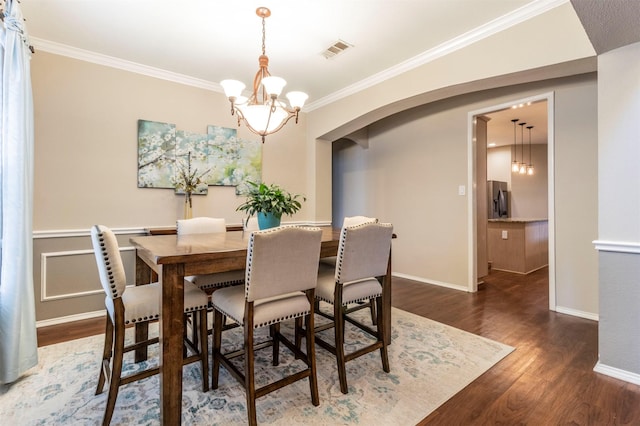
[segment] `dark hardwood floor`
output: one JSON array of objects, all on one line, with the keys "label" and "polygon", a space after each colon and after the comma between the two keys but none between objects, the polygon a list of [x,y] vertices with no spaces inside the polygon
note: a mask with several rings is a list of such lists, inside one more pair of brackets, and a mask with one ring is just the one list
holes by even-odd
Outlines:
[{"label": "dark hardwood floor", "polygon": [[[548,311],[548,271],[546,268],[525,276],[494,271],[486,278],[484,286],[475,294],[452,290],[394,277],[393,306],[516,347],[515,351],[424,419],[421,425],[640,425],[640,386],[635,385],[593,372],[598,353],[597,322]],[[39,346],[46,345],[103,332],[104,318],[38,329]]]}]

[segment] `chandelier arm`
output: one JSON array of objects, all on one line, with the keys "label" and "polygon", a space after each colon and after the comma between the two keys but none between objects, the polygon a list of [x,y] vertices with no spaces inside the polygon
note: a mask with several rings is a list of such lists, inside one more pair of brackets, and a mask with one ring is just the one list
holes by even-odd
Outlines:
[{"label": "chandelier arm", "polygon": [[266,55],[262,55],[259,59],[260,67],[254,78],[253,85],[253,94],[252,99],[250,99],[250,103],[256,104],[260,103],[259,100],[261,97],[263,105],[269,98],[263,87],[262,88],[262,95],[260,98],[259,93],[261,84],[263,78],[270,76],[270,72],[268,70],[268,58]]}]

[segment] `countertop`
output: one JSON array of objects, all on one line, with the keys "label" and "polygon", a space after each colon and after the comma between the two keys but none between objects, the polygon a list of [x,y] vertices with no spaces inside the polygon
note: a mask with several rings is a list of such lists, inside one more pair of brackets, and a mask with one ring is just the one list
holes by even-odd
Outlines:
[{"label": "countertop", "polygon": [[495,219],[488,219],[489,222],[496,222],[517,223],[522,223],[541,222],[545,222],[549,220],[546,218],[497,218]]}]

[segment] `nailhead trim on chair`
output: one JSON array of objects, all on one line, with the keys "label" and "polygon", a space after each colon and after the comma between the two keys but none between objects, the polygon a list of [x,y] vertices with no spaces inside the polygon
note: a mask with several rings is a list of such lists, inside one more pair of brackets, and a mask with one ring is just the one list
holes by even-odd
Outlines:
[{"label": "nailhead trim on chair", "polygon": [[254,328],[257,328],[281,322],[289,319],[293,319],[299,317],[307,315],[310,311],[308,309],[307,311],[299,313],[295,315],[290,315],[280,318],[269,321],[265,323],[258,324],[254,324]]},{"label": "nailhead trim on chair", "polygon": [[185,308],[185,313],[193,312],[202,310],[203,309],[207,309],[208,307],[208,302],[207,304],[201,305],[199,305],[195,307],[189,308]]},{"label": "nailhead trim on chair", "polygon": [[137,323],[135,322],[148,322],[150,321],[159,319],[159,315],[155,315],[152,317],[145,317],[134,319],[129,320],[125,321],[125,325]]},{"label": "nailhead trim on chair", "polygon": [[[347,237],[343,238],[340,238],[341,243],[339,247],[336,266],[337,270],[337,275],[340,276],[342,271],[342,265],[343,261],[344,253]],[[362,228],[368,226],[373,222],[366,222],[368,223],[363,223],[359,225],[349,227],[349,229],[353,229]],[[344,234],[346,228],[342,228],[341,234]],[[376,220],[374,223],[379,223],[376,218]],[[363,299],[366,300],[368,299]]]},{"label": "nailhead trim on chair", "polygon": [[109,281],[112,294],[112,298],[116,298],[119,297],[112,270],[110,266],[109,258],[107,252],[104,242],[104,233],[100,232],[98,236],[100,241],[101,252],[104,258],[108,276]]},{"label": "nailhead trim on chair", "polygon": [[[247,274],[246,273],[247,282],[250,282],[251,270],[252,266],[253,254],[250,250],[247,254],[247,264],[246,268]],[[262,234],[271,233],[278,231],[280,227],[275,227],[277,228],[272,228],[265,230],[258,231]],[[249,294],[249,287],[247,284],[245,287],[245,298],[249,299],[248,298]],[[255,237],[253,232],[250,237],[250,246],[253,246]],[[286,226],[289,228],[303,228],[305,227],[299,226]]]},{"label": "nailhead trim on chair", "polygon": [[[380,294],[370,295],[366,297],[355,299],[353,300],[343,301],[343,305],[345,305],[351,303],[356,303],[361,302],[368,301],[373,298],[380,297],[382,293],[378,293]],[[333,304],[333,301],[327,299],[317,295],[317,299],[328,303]]]},{"label": "nailhead trim on chair", "polygon": [[[310,311],[308,310],[300,313],[279,318],[263,323],[258,323],[254,324],[254,329],[273,324],[281,322],[289,319],[293,319],[299,317],[307,315]],[[230,314],[225,310],[221,309],[220,307],[216,307],[217,310],[221,312],[225,316],[231,319],[239,324],[243,324],[243,318],[239,319]]]},{"label": "nailhead trim on chair", "polygon": [[213,284],[202,285],[198,285],[199,288],[205,290],[210,289],[214,289],[244,284],[244,280],[229,280],[231,281],[227,281]]}]

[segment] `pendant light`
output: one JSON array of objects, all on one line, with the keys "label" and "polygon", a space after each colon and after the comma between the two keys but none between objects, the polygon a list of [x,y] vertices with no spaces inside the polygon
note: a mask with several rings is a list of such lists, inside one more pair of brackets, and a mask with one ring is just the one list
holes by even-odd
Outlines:
[{"label": "pendant light", "polygon": [[529,175],[533,175],[534,173],[534,167],[532,163],[531,146],[531,129],[535,126],[526,126],[529,131],[529,163],[527,167],[527,174]]},{"label": "pendant light", "polygon": [[521,123],[517,123],[521,126],[521,142],[522,146],[521,155],[522,160],[519,165],[519,168],[518,173],[521,174],[526,174],[526,164],[524,161],[524,126],[526,125],[526,121]]},{"label": "pendant light", "polygon": [[516,128],[517,130],[516,123],[520,120],[518,119],[512,119],[514,131],[513,148],[512,159],[513,157],[512,164],[512,172],[515,173],[519,172],[519,164],[517,160],[517,149],[516,132]]}]

